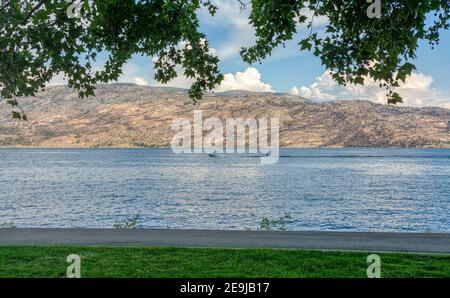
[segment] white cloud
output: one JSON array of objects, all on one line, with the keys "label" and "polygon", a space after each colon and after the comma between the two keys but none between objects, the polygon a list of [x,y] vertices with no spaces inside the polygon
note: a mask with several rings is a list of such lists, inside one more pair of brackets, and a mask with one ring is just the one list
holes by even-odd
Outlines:
[{"label": "white cloud", "polygon": [[[224,79],[220,85],[214,90],[217,92],[223,92],[233,90],[239,90],[259,92],[274,92],[274,91],[271,85],[261,81],[261,74],[256,68],[250,67],[242,72],[237,72],[234,74],[230,73],[224,74]],[[166,84],[155,83],[154,86],[173,87],[182,88],[187,89],[191,87],[193,80],[184,76],[183,71],[181,67],[176,68],[178,76]]]},{"label": "white cloud", "polygon": [[139,85],[146,86],[153,85],[154,81],[153,77],[154,75],[153,62],[151,57],[145,57],[143,58],[136,55],[129,62],[124,65],[122,69],[122,73],[116,82],[127,83],[133,83]]},{"label": "white cloud", "polygon": [[337,87],[337,83],[335,83],[333,79],[326,73],[325,73],[319,77],[317,77],[315,82],[311,85],[309,87],[303,86],[299,88],[294,86],[291,90],[291,93],[295,95],[301,96],[306,98],[320,101],[324,101],[335,100],[336,96],[330,91]]},{"label": "white cloud", "polygon": [[144,79],[139,77],[135,77],[134,79],[134,83],[138,85],[144,86],[148,86],[149,85],[148,81],[147,81]]},{"label": "white cloud", "polygon": [[52,78],[52,80],[47,84],[45,85],[49,86],[66,85],[68,84],[68,82],[64,75],[65,74],[60,73],[58,74]]},{"label": "white cloud", "polygon": [[173,87],[178,88],[189,89],[193,83],[195,81],[191,78],[187,78],[187,77],[183,75],[184,70],[181,66],[177,66],[176,65],[175,70],[177,72],[177,76],[176,77],[165,84],[163,84],[154,80],[152,85],[154,86],[163,87]]},{"label": "white cloud", "polygon": [[308,24],[312,19],[313,21],[313,31],[314,29],[319,30],[323,30],[328,23],[329,23],[329,19],[325,16],[314,16],[314,21],[313,16],[314,12],[313,11],[306,8],[305,8],[301,10],[301,14],[306,16],[309,19],[305,22],[307,23],[300,24],[297,25],[297,30],[302,30],[300,29],[307,30],[311,30],[308,28],[306,28],[306,24]]},{"label": "white cloud", "polygon": [[441,106],[441,107],[446,109],[450,109],[450,102],[446,103],[443,103]]},{"label": "white cloud", "polygon": [[[249,47],[255,44],[255,30],[250,23],[249,16],[251,9],[251,2],[247,1],[247,8],[242,10],[239,1],[233,0],[212,1],[218,8],[217,12],[215,16],[211,16],[206,9],[202,9],[199,14],[200,22],[202,28],[206,28],[211,30],[218,29],[214,34],[220,34],[220,44],[213,45],[217,50],[217,54],[222,61],[240,57],[240,51],[242,47]],[[300,52],[298,41],[310,34],[310,29],[306,26],[313,18],[313,11],[304,8],[301,13],[308,18],[306,22],[302,24],[297,24],[297,31],[292,40],[286,42],[285,47],[279,47],[273,51],[272,55],[265,60],[270,61],[274,61],[297,56]],[[322,16],[314,17],[313,31],[323,34],[325,26],[328,24],[328,18]]]},{"label": "white cloud", "polygon": [[193,83],[194,81],[195,80],[186,77],[181,73],[183,72],[178,72],[178,76],[170,81],[166,84],[162,84],[158,82],[157,81],[154,85],[156,86],[165,87],[174,87],[178,88],[189,89]]},{"label": "white cloud", "polygon": [[248,67],[244,72],[238,72],[234,75],[230,73],[224,75],[224,79],[220,86],[215,90],[218,92],[223,92],[231,90],[242,90],[258,92],[274,92],[272,85],[261,82],[261,75],[257,69],[252,67]]},{"label": "white cloud", "polygon": [[[320,76],[316,78],[314,83],[309,86],[295,87],[291,88],[291,93],[297,95],[321,102],[333,100],[367,100],[378,103],[386,104],[386,89],[379,88],[379,84],[371,79],[366,79],[365,85],[357,85],[339,86],[332,78],[329,72],[325,72]],[[446,95],[432,86],[433,81],[433,77],[420,73],[414,73],[399,87],[395,90],[402,96],[404,101],[403,105],[416,107],[431,106],[437,106],[446,108],[450,108],[450,96]]]},{"label": "white cloud", "polygon": [[118,82],[131,83],[135,83],[135,78],[140,76],[139,75],[140,71],[139,67],[135,64],[131,62],[129,62],[125,64],[122,69],[122,73],[118,80]]},{"label": "white cloud", "polygon": [[206,9],[201,9],[199,16],[202,27],[207,27],[211,29],[218,29],[221,31],[226,27],[226,34],[221,39],[223,42],[219,45],[215,45],[217,54],[222,61],[239,56],[240,49],[253,44],[255,40],[255,32],[253,28],[249,23],[250,3],[248,8],[242,11],[238,0],[223,0],[221,1],[214,1],[214,3],[218,8],[217,12],[215,16],[211,16]]}]

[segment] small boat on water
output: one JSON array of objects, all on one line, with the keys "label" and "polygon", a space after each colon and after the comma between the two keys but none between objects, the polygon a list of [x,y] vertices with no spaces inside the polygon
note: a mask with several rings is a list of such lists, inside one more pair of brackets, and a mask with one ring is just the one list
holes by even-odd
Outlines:
[{"label": "small boat on water", "polygon": [[222,154],[216,153],[210,153],[207,155],[214,158],[219,157],[248,157],[257,158],[266,157],[270,156],[270,153],[264,153],[266,154],[258,153],[254,154],[250,153],[220,153]]}]

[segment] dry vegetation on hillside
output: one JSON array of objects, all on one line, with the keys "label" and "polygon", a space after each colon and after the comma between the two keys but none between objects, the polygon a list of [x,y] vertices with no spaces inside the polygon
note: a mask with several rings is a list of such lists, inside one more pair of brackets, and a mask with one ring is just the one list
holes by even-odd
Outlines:
[{"label": "dry vegetation on hillside", "polygon": [[281,146],[290,147],[450,147],[450,110],[435,108],[426,108],[420,109],[380,105],[364,101],[344,101],[320,104],[310,102],[302,98],[286,94],[258,93],[235,91],[225,93],[208,95],[195,106],[189,99],[185,90],[170,88],[145,87],[128,84],[98,86],[95,98],[79,99],[76,92],[62,86],[51,87],[34,98],[20,99],[30,121],[22,122],[11,119],[10,108],[0,102],[0,146],[59,147],[158,147],[169,146],[173,134],[170,125],[175,118],[193,119],[193,110],[202,109],[204,117],[217,117],[224,120],[230,117],[245,118],[279,117],[281,126],[280,137]]}]

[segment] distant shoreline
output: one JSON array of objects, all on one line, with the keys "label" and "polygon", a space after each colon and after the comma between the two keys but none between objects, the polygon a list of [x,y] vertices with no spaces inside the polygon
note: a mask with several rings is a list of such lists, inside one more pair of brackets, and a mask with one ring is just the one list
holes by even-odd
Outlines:
[{"label": "distant shoreline", "polygon": [[[52,150],[59,149],[84,149],[88,150],[97,149],[101,150],[108,149],[119,149],[117,150],[124,149],[171,149],[171,147],[111,147],[51,147],[29,146],[0,146],[0,149],[54,149]],[[339,146],[333,147],[281,147],[278,149],[450,149],[450,144],[447,146],[433,146],[427,147],[429,146],[419,147],[337,147]]]}]

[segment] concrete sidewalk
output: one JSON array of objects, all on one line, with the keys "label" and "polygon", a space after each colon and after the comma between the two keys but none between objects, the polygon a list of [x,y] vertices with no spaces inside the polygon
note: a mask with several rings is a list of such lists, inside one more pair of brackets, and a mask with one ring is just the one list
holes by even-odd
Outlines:
[{"label": "concrete sidewalk", "polygon": [[277,232],[255,231],[225,231],[203,230],[123,230],[101,229],[0,229],[0,246],[35,245],[118,246],[156,246],[189,247],[256,248],[277,248],[300,249],[335,250],[367,251],[378,252],[409,252],[432,253],[450,253],[450,234],[419,234],[385,233],[323,232]]}]

